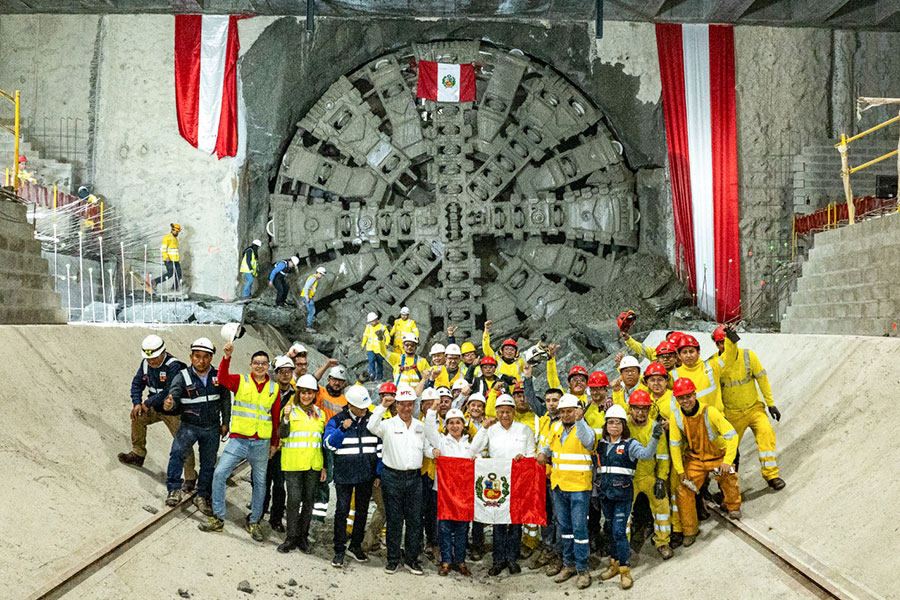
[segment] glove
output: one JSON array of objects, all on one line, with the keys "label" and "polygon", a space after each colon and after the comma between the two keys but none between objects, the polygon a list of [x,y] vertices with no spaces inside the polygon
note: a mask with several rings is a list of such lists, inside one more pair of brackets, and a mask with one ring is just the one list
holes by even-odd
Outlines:
[{"label": "glove", "polygon": [[375,335],[378,340],[381,341],[384,339],[384,333],[382,329],[380,329],[376,331]]},{"label": "glove", "polygon": [[654,426],[652,433],[652,437],[659,439],[663,435],[664,429],[661,423],[657,421]]},{"label": "glove", "polygon": [[659,500],[663,500],[666,496],[666,492],[665,483],[664,479],[657,478],[653,489],[654,497]]},{"label": "glove", "polygon": [[776,421],[780,421],[781,415],[780,411],[773,405],[774,406],[769,407],[768,410],[770,414]]}]

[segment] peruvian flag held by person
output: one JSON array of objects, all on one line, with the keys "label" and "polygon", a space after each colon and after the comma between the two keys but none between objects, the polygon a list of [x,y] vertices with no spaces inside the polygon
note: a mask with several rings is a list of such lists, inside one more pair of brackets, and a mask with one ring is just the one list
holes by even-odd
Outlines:
[{"label": "peruvian flag held by person", "polygon": [[417,90],[417,97],[440,102],[471,102],[475,100],[476,87],[474,65],[470,63],[464,64],[451,64],[420,60],[418,64],[419,72]]}]

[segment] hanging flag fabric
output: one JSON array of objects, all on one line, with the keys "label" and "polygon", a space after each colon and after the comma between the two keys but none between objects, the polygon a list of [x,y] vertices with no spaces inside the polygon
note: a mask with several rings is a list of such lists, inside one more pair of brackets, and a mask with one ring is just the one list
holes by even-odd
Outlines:
[{"label": "hanging flag fabric", "polygon": [[417,97],[442,102],[474,102],[476,89],[474,68],[474,64],[453,64],[428,61],[418,61],[418,72]]},{"label": "hanging flag fabric", "polygon": [[436,473],[438,488],[438,519],[464,521],[474,521],[492,524],[528,524],[546,525],[545,495],[546,491],[546,470],[533,458],[524,458],[520,460],[478,458],[473,461],[465,458],[439,457],[436,461]]},{"label": "hanging flag fabric", "polygon": [[215,152],[219,158],[236,155],[238,145],[237,59],[239,48],[237,21],[245,17],[224,15],[175,15],[175,86],[177,117],[180,134],[192,145],[208,153]]},{"label": "hanging flag fabric", "polygon": [[738,223],[738,205],[739,197],[737,163],[734,40],[732,27],[723,25],[698,25],[656,24],[656,31],[674,213],[676,244],[676,267],[685,277],[700,309],[722,322],[738,321],[741,312],[740,251]]}]

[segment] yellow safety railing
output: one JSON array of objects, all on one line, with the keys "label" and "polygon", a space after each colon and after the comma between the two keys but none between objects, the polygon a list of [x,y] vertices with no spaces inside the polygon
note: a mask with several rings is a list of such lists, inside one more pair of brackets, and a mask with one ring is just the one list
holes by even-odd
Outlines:
[{"label": "yellow safety railing", "polygon": [[[850,143],[894,123],[900,121],[900,113],[899,115],[848,138],[845,134],[841,134],[841,141],[833,146],[840,152],[842,165],[841,174],[848,210],[848,224],[853,225],[855,221],[855,209],[853,199],[853,194],[850,182],[850,175],[854,173],[893,156],[897,156],[900,151],[900,142],[898,148],[883,155],[855,167],[850,167],[848,154]],[[900,164],[898,164],[898,175],[900,175]],[[897,210],[900,211],[900,203]]]},{"label": "yellow safety railing", "polygon": [[14,104],[14,125],[12,129],[3,126],[14,135],[14,159],[12,183],[14,190],[18,191],[19,183],[19,149],[20,127],[20,93],[17,89],[12,95],[0,90],[0,94]]}]

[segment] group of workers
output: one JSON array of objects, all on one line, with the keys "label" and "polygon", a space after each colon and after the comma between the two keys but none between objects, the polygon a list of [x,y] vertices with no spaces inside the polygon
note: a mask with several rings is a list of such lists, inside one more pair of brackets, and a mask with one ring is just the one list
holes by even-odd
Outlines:
[{"label": "group of workers", "polygon": [[[487,574],[520,573],[522,557],[560,584],[573,578],[578,589],[592,585],[587,559],[594,550],[610,558],[599,579],[619,578],[622,589],[631,588],[630,553],[640,530],[653,528],[653,543],[664,561],[675,555],[672,549],[694,545],[708,500],[717,500],[728,518],[741,519],[741,499],[737,476],[739,442],[749,427],[755,435],[763,477],[774,491],[784,487],[775,458],[775,435],[768,417],[780,419],[765,372],[754,352],[739,346],[735,328],[720,326],[712,335],[719,352],[703,361],[696,337],[675,331],[654,348],[621,333],[628,350],[651,361],[643,372],[636,356],[620,355],[616,379],[576,364],[569,369],[567,390],[560,385],[555,344],[547,347],[547,390],[538,395],[532,365],[519,356],[517,340],[507,338],[496,352],[490,344],[491,321],[485,322],[480,358],[473,343],[456,344],[454,327],[447,328],[448,345],[433,344],[428,360],[418,355],[419,339],[407,306],[389,328],[370,312],[363,340],[371,379],[383,379],[382,356],[392,368],[392,377],[377,389],[377,400],[359,383],[349,386],[347,369],[332,358],[310,374],[307,349],[298,343],[273,361],[263,349],[252,353],[248,374],[236,374],[230,361],[235,344],[226,343],[218,368],[211,366],[216,347],[204,337],[191,344],[189,366],[168,353],[161,338],[150,334],[142,344],[143,359],[132,382],[132,451],[118,455],[121,463],[139,466],[145,461],[147,424],[163,421],[174,435],[167,472],[167,505],[175,506],[194,490],[193,502],[209,519],[198,527],[209,533],[225,529],[226,479],[244,458],[251,468],[252,499],[242,523],[254,541],[266,539],[259,525],[267,511],[272,530],[286,534],[277,551],[311,553],[310,522],[325,519],[332,484],[336,495],[332,566],[342,568],[348,553],[357,562],[368,562],[367,553],[380,548],[383,526],[387,550],[385,571],[422,574],[421,553],[439,565],[438,574],[470,574],[467,558],[478,562],[485,551],[484,523],[437,520],[436,460],[440,457],[520,459],[533,457],[546,468],[547,526],[524,524],[493,525],[493,562]],[[646,526],[639,525],[631,511],[646,497]],[[713,496],[706,487],[715,478],[720,492]],[[199,450],[199,474],[192,454],[195,442]]]}]

